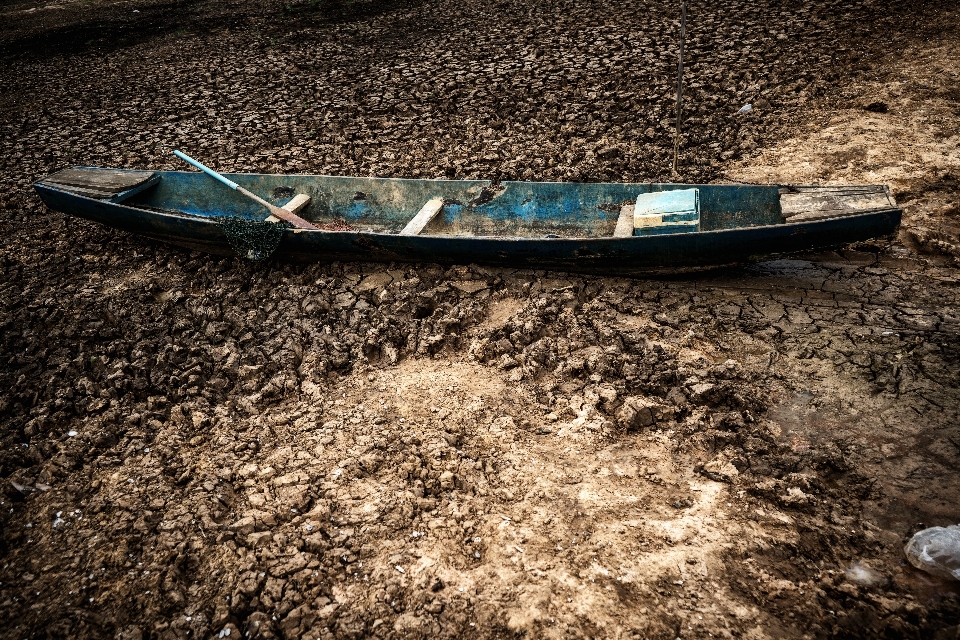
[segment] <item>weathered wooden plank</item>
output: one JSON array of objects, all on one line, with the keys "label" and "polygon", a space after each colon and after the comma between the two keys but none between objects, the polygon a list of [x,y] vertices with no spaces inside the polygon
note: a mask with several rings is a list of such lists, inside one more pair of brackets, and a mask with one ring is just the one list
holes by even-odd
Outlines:
[{"label": "weathered wooden plank", "polygon": [[860,213],[872,210],[880,210],[896,206],[883,186],[866,186],[864,187],[829,187],[799,188],[794,192],[782,193],[780,197],[781,210],[785,218],[790,219],[803,214],[818,212],[829,212],[831,216],[817,216],[817,218]]},{"label": "weathered wooden plank", "polygon": [[118,193],[131,189],[153,178],[156,173],[149,171],[129,171],[109,169],[85,168],[70,168],[55,173],[43,179],[42,183],[53,183],[103,191],[110,191]]},{"label": "weathered wooden plank", "polygon": [[824,219],[858,215],[888,210],[891,207],[883,207],[871,209],[847,209],[839,210],[835,209],[819,210],[813,210],[795,214],[786,219],[788,223],[806,222]]},{"label": "weathered wooden plank", "polygon": [[83,196],[98,199],[108,199],[115,196],[117,192],[110,190],[103,190],[79,187],[72,185],[68,185],[46,180],[41,183],[53,188],[71,192]]},{"label": "weathered wooden plank", "polygon": [[614,233],[614,237],[632,237],[634,234],[634,210],[635,208],[633,204],[626,204],[621,207],[620,213]]},{"label": "weathered wooden plank", "polygon": [[103,189],[95,187],[82,187],[74,185],[64,184],[59,183],[46,179],[41,183],[47,186],[57,189],[70,192],[82,196],[100,200],[108,200],[115,203],[122,202],[159,182],[160,178],[160,174],[152,174],[148,180],[143,181],[129,189],[123,190],[118,192],[112,189]]},{"label": "weathered wooden plank", "polygon": [[154,174],[151,178],[131,188],[121,192],[110,199],[112,202],[117,203],[122,202],[141,192],[146,190],[159,182],[161,178],[160,174]]},{"label": "weathered wooden plank", "polygon": [[782,190],[782,193],[852,193],[856,192],[863,193],[882,193],[886,191],[885,185],[851,185],[829,186],[809,186],[795,185]]},{"label": "weathered wooden plank", "polygon": [[442,210],[444,202],[440,197],[429,200],[418,213],[404,228],[399,235],[419,235],[431,220]]},{"label": "weathered wooden plank", "polygon": [[[297,214],[311,202],[311,197],[305,194],[297,194],[294,198],[280,208],[290,212],[290,213]],[[266,218],[266,221],[273,222],[280,222],[279,218],[271,215]]]},{"label": "weathered wooden plank", "polygon": [[298,194],[286,204],[281,207],[283,209],[292,213],[297,214],[311,202],[311,197],[305,194]]}]

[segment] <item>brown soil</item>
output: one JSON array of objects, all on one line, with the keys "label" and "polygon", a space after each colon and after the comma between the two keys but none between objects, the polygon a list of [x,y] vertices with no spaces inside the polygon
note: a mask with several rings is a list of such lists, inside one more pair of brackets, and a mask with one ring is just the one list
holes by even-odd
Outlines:
[{"label": "brown soil", "polygon": [[675,4],[469,2],[414,4],[11,3],[3,8],[0,170],[3,175],[0,337],[0,637],[227,637],[549,637],[956,638],[960,630],[960,588],[912,569],[902,547],[919,527],[960,523],[960,278],[959,15],[952,3],[799,3],[774,7],[732,2],[692,7],[687,133],[682,159],[684,181],[889,182],[907,209],[900,241],[674,279],[632,280],[466,266],[248,263],[164,247],[42,209],[28,184],[70,163],[173,168],[169,148],[180,145],[221,169],[435,177],[638,180],[668,176]]}]

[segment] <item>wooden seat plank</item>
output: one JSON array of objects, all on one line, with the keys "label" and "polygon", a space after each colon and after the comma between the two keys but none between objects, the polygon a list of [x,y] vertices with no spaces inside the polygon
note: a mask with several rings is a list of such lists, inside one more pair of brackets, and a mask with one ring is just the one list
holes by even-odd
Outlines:
[{"label": "wooden seat plank", "polygon": [[[298,194],[293,198],[280,208],[295,214],[299,216],[299,212],[309,204],[311,200],[310,196],[303,194]],[[264,220],[270,222],[280,222],[279,218],[271,215]]]},{"label": "wooden seat plank", "polygon": [[788,192],[780,194],[781,213],[790,221],[802,216],[806,220],[857,214],[875,210],[881,210],[897,206],[884,186],[864,186],[862,187],[807,187],[795,188]]},{"label": "wooden seat plank", "polygon": [[634,237],[634,212],[635,206],[632,204],[626,204],[621,207],[620,213],[614,233],[614,237]]},{"label": "wooden seat plank", "polygon": [[419,235],[429,223],[442,209],[444,205],[444,199],[439,197],[429,200],[418,213],[404,228],[399,235]]}]

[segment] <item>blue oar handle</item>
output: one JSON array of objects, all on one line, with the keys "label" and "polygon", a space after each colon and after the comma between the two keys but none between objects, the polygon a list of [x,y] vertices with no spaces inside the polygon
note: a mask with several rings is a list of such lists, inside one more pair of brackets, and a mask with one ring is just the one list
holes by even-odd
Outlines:
[{"label": "blue oar handle", "polygon": [[238,184],[228,179],[194,159],[190,157],[178,150],[173,150],[174,155],[190,164],[229,187],[234,190],[238,189]]}]

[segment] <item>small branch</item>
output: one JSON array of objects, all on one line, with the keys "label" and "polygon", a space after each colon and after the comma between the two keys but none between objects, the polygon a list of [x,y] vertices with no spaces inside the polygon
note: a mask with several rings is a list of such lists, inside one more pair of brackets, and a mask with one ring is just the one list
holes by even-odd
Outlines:
[{"label": "small branch", "polygon": [[672,171],[675,176],[678,174],[678,158],[681,130],[682,104],[682,89],[684,64],[683,59],[685,36],[686,0],[681,0],[681,29],[679,49],[678,70],[677,96],[675,137],[673,166]]}]

